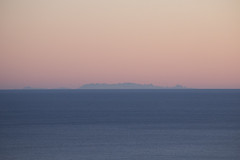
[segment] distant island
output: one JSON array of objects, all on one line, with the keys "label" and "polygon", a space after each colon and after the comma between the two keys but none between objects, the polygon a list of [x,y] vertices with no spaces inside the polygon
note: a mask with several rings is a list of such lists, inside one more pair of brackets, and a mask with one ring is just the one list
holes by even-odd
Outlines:
[{"label": "distant island", "polygon": [[129,83],[119,83],[115,84],[99,83],[91,83],[89,84],[85,84],[80,87],[80,89],[187,89],[187,88],[181,85],[177,85],[173,87],[166,87],[158,86],[151,84],[145,84]]}]

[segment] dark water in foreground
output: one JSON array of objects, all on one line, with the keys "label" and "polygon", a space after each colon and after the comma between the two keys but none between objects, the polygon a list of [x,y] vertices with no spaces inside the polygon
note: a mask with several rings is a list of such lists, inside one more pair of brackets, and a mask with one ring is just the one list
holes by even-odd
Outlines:
[{"label": "dark water in foreground", "polygon": [[240,90],[54,90],[29,90],[27,91],[0,91],[0,159],[3,160],[240,160]]}]

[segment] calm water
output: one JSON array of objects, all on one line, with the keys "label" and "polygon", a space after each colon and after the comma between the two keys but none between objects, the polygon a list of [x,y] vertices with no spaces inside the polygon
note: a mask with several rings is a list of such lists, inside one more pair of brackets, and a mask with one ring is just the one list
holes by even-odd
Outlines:
[{"label": "calm water", "polygon": [[27,90],[25,91],[0,91],[0,159],[3,160],[240,160],[240,90],[54,90]]}]

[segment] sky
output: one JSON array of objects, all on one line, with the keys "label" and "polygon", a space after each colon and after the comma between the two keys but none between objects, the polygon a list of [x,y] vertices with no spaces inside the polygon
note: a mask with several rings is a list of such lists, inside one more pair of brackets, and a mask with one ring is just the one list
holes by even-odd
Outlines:
[{"label": "sky", "polygon": [[179,84],[193,88],[240,88],[240,0],[235,0],[0,0],[0,89],[18,89],[28,86],[35,88],[78,88],[85,83],[118,83],[131,82],[145,84],[151,83],[160,86],[172,86]]}]

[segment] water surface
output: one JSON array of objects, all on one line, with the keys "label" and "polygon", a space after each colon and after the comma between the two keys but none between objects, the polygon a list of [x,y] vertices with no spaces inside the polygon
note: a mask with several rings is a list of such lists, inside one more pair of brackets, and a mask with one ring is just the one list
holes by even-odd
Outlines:
[{"label": "water surface", "polygon": [[161,160],[240,160],[240,90],[17,90],[7,91],[0,91],[0,159],[9,160]]}]

